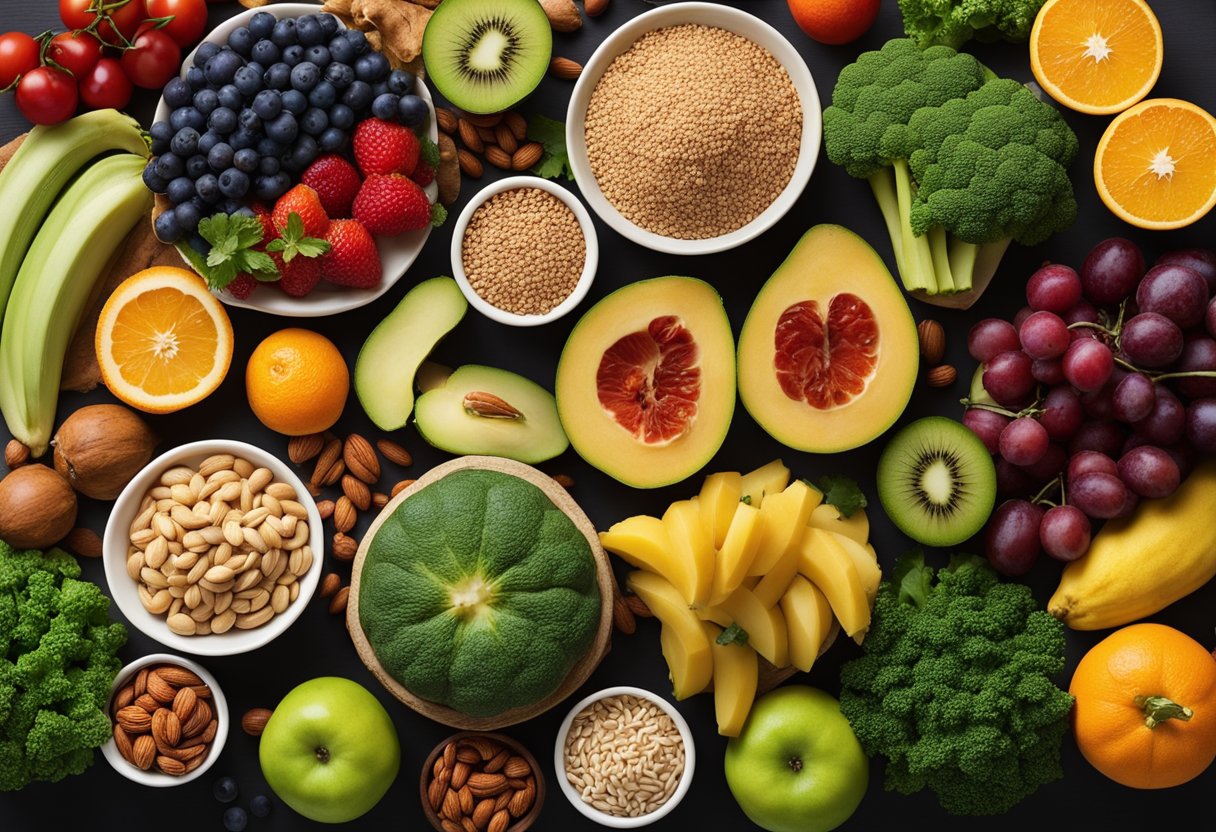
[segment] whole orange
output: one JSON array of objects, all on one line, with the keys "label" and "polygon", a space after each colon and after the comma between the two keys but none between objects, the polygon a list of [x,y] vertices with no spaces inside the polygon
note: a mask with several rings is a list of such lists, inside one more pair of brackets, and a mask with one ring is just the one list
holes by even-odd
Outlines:
[{"label": "whole orange", "polygon": [[299,328],[287,328],[274,333],[261,342],[250,357],[246,371],[247,398],[254,413],[266,426],[277,432],[291,436],[321,432],[332,426],[341,415],[349,392],[349,374],[345,361],[335,345],[321,334]]},{"label": "whole orange", "polygon": [[1143,623],[1120,628],[1090,650],[1079,663],[1069,689],[1075,697],[1074,732],[1081,752],[1094,767],[1120,784],[1141,789],[1169,788],[1190,781],[1206,770],[1216,757],[1216,660],[1202,645],[1182,632],[1161,624]]},{"label": "whole orange", "polygon": [[880,0],[786,0],[796,23],[811,38],[821,43],[832,45],[847,44],[859,38],[871,28],[879,12]]}]

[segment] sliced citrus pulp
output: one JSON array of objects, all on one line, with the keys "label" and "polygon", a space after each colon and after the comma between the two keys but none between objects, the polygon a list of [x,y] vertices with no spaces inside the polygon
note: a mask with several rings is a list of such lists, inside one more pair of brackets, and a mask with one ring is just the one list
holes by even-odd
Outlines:
[{"label": "sliced citrus pulp", "polygon": [[1159,230],[1183,227],[1201,218],[1216,205],[1216,118],[1194,104],[1176,99],[1151,99],[1135,106],[1113,119],[1100,141],[1095,155],[1094,176],[1099,195],[1110,210],[1126,222],[1141,228]]},{"label": "sliced citrus pulp", "polygon": [[1067,107],[1088,114],[1109,114],[1121,112],[1146,96],[1156,82],[1162,66],[1163,54],[1162,30],[1156,17],[1144,0],[1047,0],[1038,13],[1030,38],[1031,67],[1037,81],[1052,98]]},{"label": "sliced citrus pulp", "polygon": [[103,381],[115,396],[133,407],[152,413],[172,412],[201,401],[218,387],[228,371],[233,351],[233,331],[226,312],[201,278],[181,268],[157,267],[137,273],[120,284],[103,307],[97,326],[95,346]]}]

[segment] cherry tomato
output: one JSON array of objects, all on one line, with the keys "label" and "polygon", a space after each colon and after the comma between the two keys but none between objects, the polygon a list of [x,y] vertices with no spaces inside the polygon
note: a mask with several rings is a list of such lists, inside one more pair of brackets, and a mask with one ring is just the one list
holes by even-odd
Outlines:
[{"label": "cherry tomato", "polygon": [[104,56],[92,70],[80,83],[80,95],[87,105],[94,109],[114,108],[121,109],[129,103],[133,90],[132,83],[123,70],[122,65],[118,59]]},{"label": "cherry tomato", "polygon": [[8,88],[19,76],[39,66],[39,48],[37,42],[27,34],[20,32],[10,32],[0,35],[0,89]]},{"label": "cherry tomato", "polygon": [[93,35],[86,33],[64,32],[54,36],[49,43],[46,54],[49,61],[55,63],[68,70],[78,81],[86,76],[93,68],[101,57],[101,43]]},{"label": "cherry tomato", "polygon": [[17,106],[24,116],[33,123],[46,125],[59,123],[71,117],[75,112],[78,101],[76,83],[70,74],[57,69],[43,66],[34,69],[24,74],[18,84],[15,97]]},{"label": "cherry tomato", "polygon": [[192,45],[202,38],[207,25],[207,9],[205,0],[145,0],[148,19],[158,19],[170,17],[174,18],[160,29],[167,34],[180,46],[184,48]]},{"label": "cherry tomato", "polygon": [[104,42],[114,45],[122,44],[125,37],[129,42],[135,35],[140,26],[147,18],[144,0],[59,0],[59,9],[61,20],[69,29],[83,29],[94,23],[97,14],[95,10],[101,7],[110,20],[99,23],[95,31]]},{"label": "cherry tomato", "polygon": [[124,51],[121,60],[122,69],[135,86],[148,89],[159,89],[178,73],[181,62],[181,48],[167,33],[147,25],[136,36],[133,47]]}]

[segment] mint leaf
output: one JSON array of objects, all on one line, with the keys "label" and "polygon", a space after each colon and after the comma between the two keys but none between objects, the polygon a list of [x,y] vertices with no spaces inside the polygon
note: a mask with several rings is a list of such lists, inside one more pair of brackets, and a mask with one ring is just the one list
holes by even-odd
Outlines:
[{"label": "mint leaf", "polygon": [[544,147],[544,153],[538,163],[532,168],[532,172],[544,178],[554,179],[561,177],[573,180],[574,176],[570,166],[565,141],[565,123],[536,114],[528,122],[527,139],[538,142]]},{"label": "mint leaf", "polygon": [[891,579],[898,588],[899,602],[919,607],[925,603],[932,588],[934,570],[925,564],[923,550],[919,546],[899,558]]},{"label": "mint leaf", "polygon": [[732,623],[731,625],[720,633],[715,640],[717,644],[722,645],[746,646],[749,638],[747,631],[745,630],[736,623]]},{"label": "mint leaf", "polygon": [[825,502],[836,507],[842,517],[849,518],[857,509],[867,507],[866,497],[854,480],[842,476],[826,475],[820,478],[819,490],[823,492]]},{"label": "mint leaf", "polygon": [[272,258],[263,252],[248,250],[243,253],[243,271],[250,274],[256,279],[263,282],[278,280],[280,276],[276,265]]},{"label": "mint leaf", "polygon": [[749,494],[741,496],[740,502],[750,506],[752,503],[752,496]]},{"label": "mint leaf", "polygon": [[259,280],[275,280],[280,276],[274,262],[266,253],[251,248],[262,242],[262,226],[259,218],[219,213],[199,221],[199,234],[213,246],[205,259],[197,261],[203,266],[200,270],[210,286],[218,291],[224,289],[241,273],[247,273]]},{"label": "mint leaf", "polygon": [[306,237],[302,219],[296,211],[289,214],[287,227],[281,231],[281,236],[271,241],[266,246],[267,251],[282,253],[284,263],[290,262],[298,255],[310,258],[321,256],[330,250],[330,244],[323,239]]}]

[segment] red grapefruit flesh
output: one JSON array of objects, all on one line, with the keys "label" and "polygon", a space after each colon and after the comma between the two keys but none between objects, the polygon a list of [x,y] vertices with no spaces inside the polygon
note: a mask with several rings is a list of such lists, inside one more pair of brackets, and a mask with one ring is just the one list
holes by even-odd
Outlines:
[{"label": "red grapefruit flesh", "polygon": [[862,299],[852,294],[836,294],[829,302],[826,325],[820,314],[818,301],[806,300],[790,305],[781,315],[775,330],[774,367],[779,385],[786,396],[796,401],[804,401],[812,407],[823,410],[844,405],[863,392],[877,365],[879,328],[872,310]]},{"label": "red grapefruit flesh", "polygon": [[667,443],[686,433],[695,419],[701,390],[701,374],[697,344],[691,333],[676,316],[669,315],[653,318],[645,330],[631,333],[619,339],[603,354],[596,376],[599,402],[626,431],[647,444]]}]

